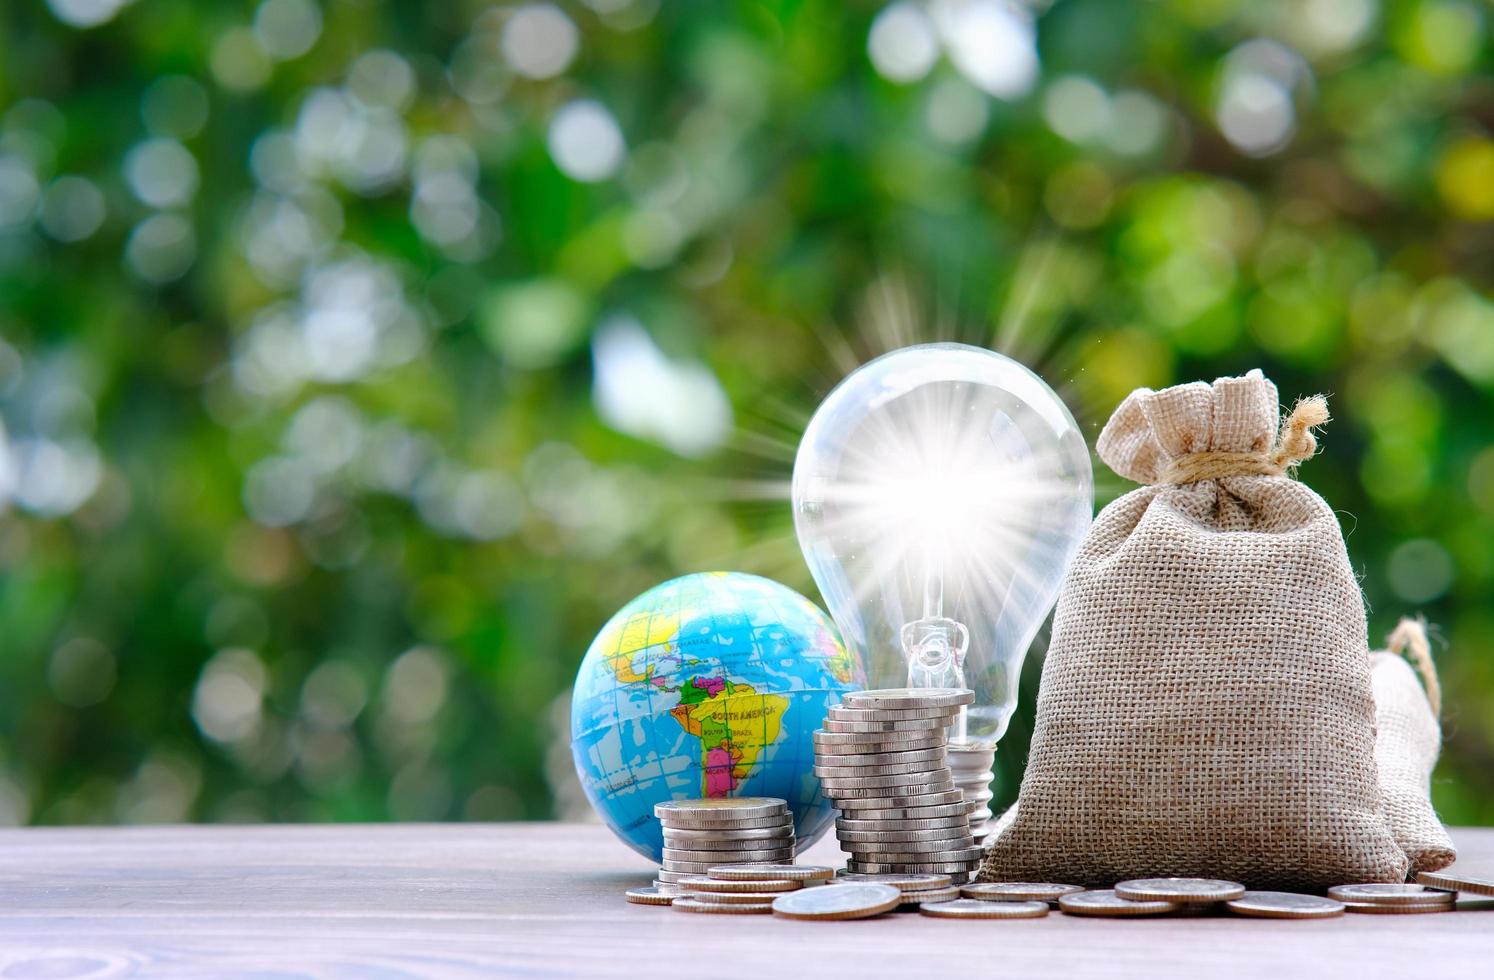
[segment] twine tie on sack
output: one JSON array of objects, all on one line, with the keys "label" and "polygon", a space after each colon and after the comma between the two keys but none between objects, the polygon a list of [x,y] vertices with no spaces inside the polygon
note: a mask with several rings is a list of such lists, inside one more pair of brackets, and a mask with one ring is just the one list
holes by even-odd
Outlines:
[{"label": "twine tie on sack", "polygon": [[1424,619],[1402,618],[1387,639],[1387,647],[1390,652],[1406,657],[1416,669],[1425,686],[1427,699],[1434,717],[1440,716],[1441,700],[1440,685],[1430,651],[1430,645]]},{"label": "twine tie on sack", "polygon": [[1330,419],[1325,396],[1315,395],[1298,401],[1280,429],[1274,446],[1267,452],[1234,452],[1206,451],[1189,453],[1171,460],[1158,483],[1178,485],[1231,476],[1261,475],[1266,476],[1281,476],[1317,452],[1317,441],[1311,430],[1326,423]]}]

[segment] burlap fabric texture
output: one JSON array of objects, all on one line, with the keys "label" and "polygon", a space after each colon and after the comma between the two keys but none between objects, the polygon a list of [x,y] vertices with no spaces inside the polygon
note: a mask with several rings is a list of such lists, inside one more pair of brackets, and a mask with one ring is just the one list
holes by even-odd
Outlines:
[{"label": "burlap fabric texture", "polygon": [[1277,389],[1259,371],[1244,376],[1131,393],[1098,437],[1097,453],[1118,474],[1146,485],[1104,507],[1089,531],[1061,591],[1042,677],[1029,759],[1012,824],[993,841],[981,871],[982,880],[1045,880],[1105,885],[1127,878],[1164,875],[1222,877],[1258,888],[1318,889],[1342,883],[1403,881],[1409,865],[1384,816],[1375,759],[1375,716],[1363,602],[1335,516],[1320,496],[1288,475],[1291,467],[1317,450],[1311,428],[1328,420],[1323,399],[1302,401],[1281,429]]},{"label": "burlap fabric texture", "polygon": [[1456,856],[1454,845],[1430,803],[1430,777],[1440,749],[1440,690],[1423,622],[1404,618],[1387,639],[1387,650],[1372,654],[1372,681],[1377,723],[1376,758],[1385,813],[1393,836],[1409,858],[1412,873],[1437,870],[1451,864]]}]

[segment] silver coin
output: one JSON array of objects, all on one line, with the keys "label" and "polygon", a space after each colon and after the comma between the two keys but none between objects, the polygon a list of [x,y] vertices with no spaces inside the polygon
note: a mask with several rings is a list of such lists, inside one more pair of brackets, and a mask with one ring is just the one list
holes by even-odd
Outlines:
[{"label": "silver coin", "polygon": [[947,792],[958,793],[951,782],[945,777],[902,785],[886,785],[863,787],[820,786],[822,795],[831,800],[884,799],[894,801],[911,797],[919,797]]},{"label": "silver coin", "polygon": [[967,861],[951,862],[875,862],[847,861],[847,869],[855,873],[930,873],[951,874],[962,872],[968,875],[972,869],[972,862]]},{"label": "silver coin", "polygon": [[967,812],[966,806],[962,801],[937,805],[901,807],[879,810],[866,809],[837,818],[837,826],[846,825],[846,829],[881,829],[869,827],[850,826],[848,822],[937,820],[949,818],[963,818]]},{"label": "silver coin", "polygon": [[735,831],[757,829],[769,829],[793,826],[794,821],[791,813],[785,813],[755,818],[706,819],[686,816],[677,819],[668,816],[659,818],[661,825],[665,830],[698,831],[702,832]]},{"label": "silver coin", "polygon": [[805,889],[783,895],[774,901],[772,908],[775,915],[789,918],[815,920],[838,920],[873,916],[895,909],[902,899],[902,891],[889,885],[864,883],[846,883],[828,887]]},{"label": "silver coin", "polygon": [[1274,891],[1257,891],[1249,890],[1240,898],[1225,903],[1227,909],[1238,914],[1254,917],[1299,919],[1337,917],[1346,911],[1345,905],[1338,901],[1318,896]]},{"label": "silver coin", "polygon": [[691,872],[672,872],[661,868],[656,874],[655,886],[662,882],[669,884],[679,884],[682,880],[699,876]]},{"label": "silver coin", "polygon": [[968,885],[962,887],[962,896],[966,898],[989,901],[1042,901],[1056,903],[1062,895],[1080,892],[1085,890],[1082,886],[1065,884],[1018,882],[986,882]]},{"label": "silver coin", "polygon": [[770,905],[782,892],[714,892],[702,890],[693,890],[688,893],[688,897],[694,900],[714,904],[747,905]]},{"label": "silver coin", "polygon": [[942,762],[936,759],[922,761],[858,766],[845,766],[816,764],[813,768],[814,774],[822,779],[839,779],[947,771]]},{"label": "silver coin", "polygon": [[946,722],[940,719],[914,719],[903,721],[839,721],[828,717],[823,723],[823,728],[827,733],[862,734],[910,733],[940,731],[946,726]]},{"label": "silver coin", "polygon": [[766,880],[797,880],[807,882],[828,880],[834,877],[834,870],[828,867],[811,865],[759,863],[760,864],[728,865],[710,869],[709,873],[710,877],[721,880],[738,880],[743,881]]},{"label": "silver coin", "polygon": [[692,821],[722,822],[742,818],[755,818],[788,812],[786,801],[775,798],[751,797],[711,798],[672,800],[655,804],[654,814],[657,818],[678,821],[683,824]]},{"label": "silver coin", "polygon": [[998,919],[1037,918],[1046,916],[1049,911],[1049,903],[1034,901],[991,902],[967,899],[956,900],[924,905],[919,909],[922,915],[944,918]]},{"label": "silver coin", "polygon": [[792,861],[795,855],[794,847],[790,846],[782,848],[746,851],[690,850],[676,850],[665,848],[663,854],[664,866],[672,870],[686,870],[673,865],[684,863],[724,864],[740,862],[747,863],[782,862]]},{"label": "silver coin", "polygon": [[1161,901],[1133,901],[1121,898],[1111,889],[1102,889],[1075,892],[1059,896],[1059,908],[1066,913],[1102,917],[1118,917],[1156,915],[1176,911],[1179,907],[1176,903]]},{"label": "silver coin", "polygon": [[902,904],[899,909],[906,910],[921,904],[951,901],[960,898],[960,886],[952,884],[948,887],[935,889],[925,889],[914,891],[904,891]]},{"label": "silver coin", "polygon": [[942,731],[918,733],[899,732],[876,734],[832,732],[821,729],[811,733],[816,754],[861,754],[900,751],[913,751],[937,748],[942,749],[945,744],[945,735]]},{"label": "silver coin", "polygon": [[843,842],[842,846],[856,861],[874,861],[884,863],[952,863],[956,862],[967,863],[978,859],[982,852],[974,844],[973,839],[967,837],[958,843],[964,845],[955,847],[939,847],[949,842],[941,841],[923,843],[917,842],[907,842],[896,846],[900,850],[891,850],[885,845],[848,843]]},{"label": "silver coin", "polygon": [[[662,870],[669,872],[703,876],[709,873],[710,868],[731,862],[733,858],[714,855],[699,861],[671,858],[665,858],[661,863]],[[792,853],[753,858],[751,863],[772,862],[786,862],[792,860]]]},{"label": "silver coin", "polygon": [[949,789],[915,796],[887,797],[850,797],[838,798],[835,803],[836,807],[843,811],[867,811],[878,814],[899,813],[921,808],[940,808],[952,804],[957,805],[959,812],[963,813],[967,811],[958,790]]},{"label": "silver coin", "polygon": [[837,839],[842,842],[877,844],[891,844],[959,839],[969,835],[968,825],[959,824],[947,827],[917,830],[859,831],[837,829],[836,834]]},{"label": "silver coin", "polygon": [[651,886],[662,892],[670,892],[683,895],[684,891],[677,884],[664,881],[665,880],[657,878],[651,882]]},{"label": "silver coin", "polygon": [[678,892],[667,892],[652,886],[630,889],[625,892],[625,900],[631,904],[652,905],[659,906],[671,904],[672,900],[678,896]]},{"label": "silver coin", "polygon": [[915,891],[950,887],[953,882],[948,874],[934,874],[886,873],[876,874],[847,872],[837,873],[836,882],[891,884],[906,893]]},{"label": "silver coin", "polygon": [[1421,872],[1417,874],[1417,882],[1430,887],[1443,890],[1464,892],[1477,895],[1494,896],[1494,872],[1480,870],[1476,873],[1471,869],[1464,871],[1455,866],[1436,872]]},{"label": "silver coin", "polygon": [[880,689],[846,693],[841,697],[844,707],[878,709],[890,708],[955,707],[971,704],[975,700],[973,691],[961,688],[903,688],[899,689]]},{"label": "silver coin", "polygon": [[721,842],[739,842],[749,846],[758,841],[776,841],[795,838],[792,823],[781,827],[761,828],[742,830],[688,830],[669,828],[662,830],[665,843],[677,846],[688,846],[686,842],[699,841],[714,844]]},{"label": "silver coin", "polygon": [[1352,902],[1344,902],[1346,912],[1365,914],[1419,914],[1449,912],[1456,910],[1456,903],[1448,902],[1418,903],[1410,904],[1390,904],[1379,902]]},{"label": "silver coin", "polygon": [[783,892],[797,890],[805,885],[802,881],[785,878],[741,880],[735,880],[716,878],[705,875],[686,875],[679,878],[674,884],[678,887],[693,893],[702,891],[746,893]]},{"label": "silver coin", "polygon": [[1336,886],[1328,889],[1328,897],[1347,903],[1357,902],[1391,905],[1454,904],[1457,897],[1455,892],[1429,888],[1423,885],[1398,883],[1394,884],[1368,883]]},{"label": "silver coin", "polygon": [[895,721],[925,719],[938,719],[948,721],[958,714],[958,708],[869,709],[833,706],[828,709],[827,717],[840,721]]},{"label": "silver coin", "polygon": [[948,782],[952,788],[953,782],[949,778],[947,770],[941,767],[933,770],[879,775],[833,777],[821,777],[821,786],[833,789],[847,789],[892,787],[922,784],[932,782]]},{"label": "silver coin", "polygon": [[929,762],[940,764],[944,762],[944,752],[940,747],[925,749],[871,753],[827,754],[821,751],[816,752],[816,765],[846,768]]},{"label": "silver coin", "polygon": [[1161,878],[1135,879],[1120,882],[1113,887],[1117,897],[1133,901],[1163,901],[1183,904],[1206,903],[1228,901],[1244,896],[1245,885],[1227,880],[1179,877]]},{"label": "silver coin", "polygon": [[703,902],[693,898],[681,897],[673,900],[672,908],[678,911],[705,914],[771,914],[773,908],[771,903],[759,903],[743,905],[725,905]]},{"label": "silver coin", "polygon": [[908,833],[957,829],[962,829],[968,825],[968,818],[961,813],[942,817],[926,818],[901,818],[871,819],[837,818],[835,825],[837,833],[845,832],[864,833]]}]

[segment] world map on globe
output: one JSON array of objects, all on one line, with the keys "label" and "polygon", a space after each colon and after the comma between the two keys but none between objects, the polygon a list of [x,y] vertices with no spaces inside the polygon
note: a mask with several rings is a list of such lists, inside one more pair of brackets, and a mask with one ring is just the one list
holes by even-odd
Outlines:
[{"label": "world map on globe", "polygon": [[818,789],[811,735],[843,692],[865,688],[864,670],[858,657],[844,647],[831,620],[812,602],[781,584],[750,574],[717,572],[688,575],[659,585],[630,602],[606,624],[582,660],[572,698],[572,752],[583,789],[602,818],[629,846],[657,861],[662,853],[662,835],[653,805],[668,799],[738,796],[771,796],[785,799],[794,813],[797,837],[805,845],[827,830],[833,811]]}]

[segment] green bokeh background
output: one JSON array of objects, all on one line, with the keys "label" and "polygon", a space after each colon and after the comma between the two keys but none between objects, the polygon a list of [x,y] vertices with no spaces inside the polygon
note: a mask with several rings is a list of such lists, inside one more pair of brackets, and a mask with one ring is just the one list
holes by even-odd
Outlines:
[{"label": "green bokeh background", "polygon": [[[1436,627],[1447,737],[1433,798],[1448,822],[1494,824],[1494,110],[1489,5],[1469,0],[1068,0],[997,10],[1014,49],[984,49],[998,67],[1036,51],[1036,77],[995,80],[959,57],[960,30],[920,63],[917,10],[949,19],[960,4],[899,5],[905,81],[880,73],[867,44],[882,3],[599,0],[558,6],[576,34],[570,58],[553,11],[463,2],[131,3],[18,0],[0,12],[0,823],[232,820],[518,819],[584,815],[564,736],[568,684],[590,638],[614,610],[650,585],[684,572],[724,567],[770,575],[814,597],[783,497],[797,435],[819,398],[855,363],[903,343],[946,338],[994,346],[1033,365],[1067,398],[1091,439],[1127,391],[1263,368],[1287,399],[1322,390],[1336,416],[1301,476],[1339,511],[1378,637],[1402,615],[1422,611]],[[1015,796],[1036,687],[1036,654],[1001,759],[998,805]],[[596,101],[579,164],[557,165],[556,121],[579,100]],[[1128,488],[1097,464],[1100,504]],[[609,337],[652,366],[630,376]]]}]

